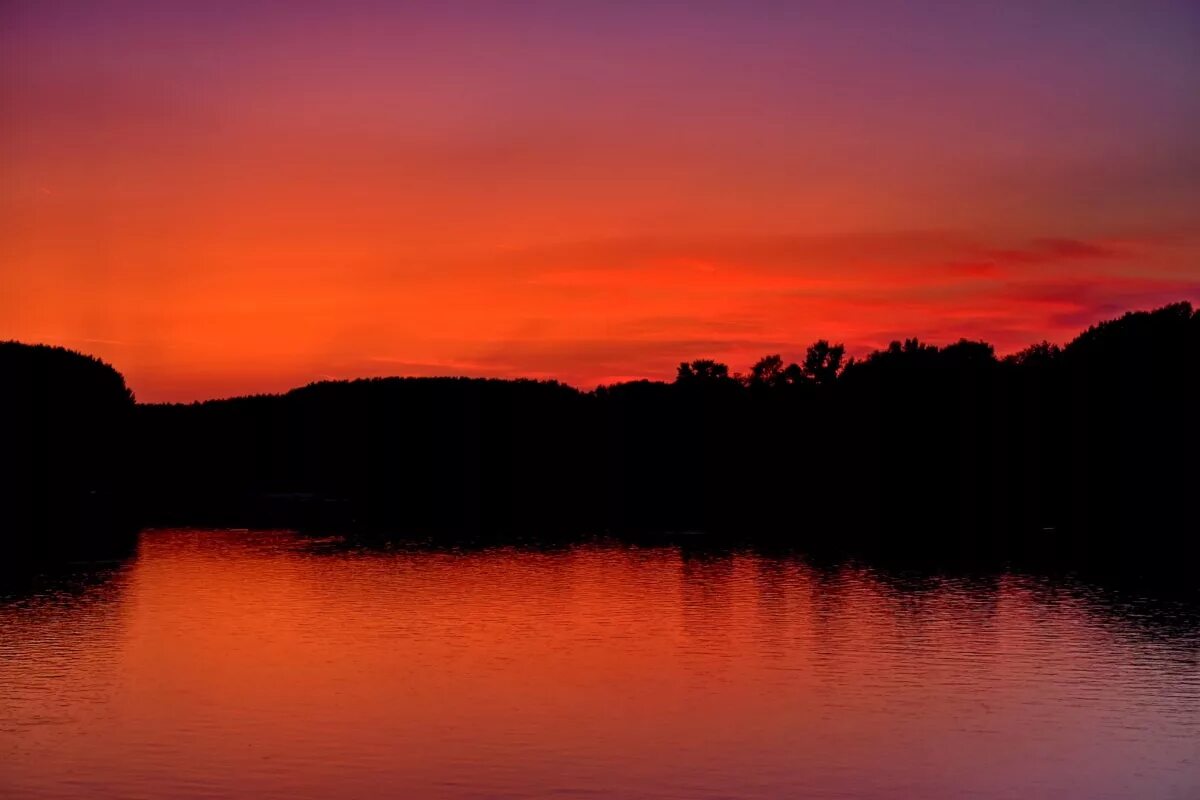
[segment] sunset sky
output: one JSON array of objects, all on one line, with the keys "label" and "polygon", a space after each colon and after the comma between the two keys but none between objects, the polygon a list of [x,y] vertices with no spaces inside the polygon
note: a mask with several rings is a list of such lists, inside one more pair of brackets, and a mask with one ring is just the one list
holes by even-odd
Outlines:
[{"label": "sunset sky", "polygon": [[553,377],[584,387],[634,377],[669,378],[678,361],[708,355],[742,370],[766,352],[796,359],[817,336],[840,340],[857,354],[907,334],[938,341],[985,338],[1005,353],[1042,338],[1061,341],[1088,324],[1126,310],[1200,298],[1200,5],[1193,0],[945,2],[411,2],[2,0],[0,18],[0,338],[59,344],[98,355],[122,371],[141,400],[188,400],[283,389],[320,379],[395,374]]}]

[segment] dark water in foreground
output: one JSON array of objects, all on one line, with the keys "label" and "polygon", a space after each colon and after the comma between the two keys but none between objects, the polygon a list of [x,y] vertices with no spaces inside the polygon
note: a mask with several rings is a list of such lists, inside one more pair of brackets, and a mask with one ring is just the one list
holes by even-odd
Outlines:
[{"label": "dark water in foreground", "polygon": [[471,552],[363,551],[283,533],[161,531],[144,533],[137,555],[125,562],[93,567],[0,596],[0,796],[11,798],[422,798],[561,797],[602,798],[1200,798],[1200,635],[1191,608],[1063,579],[915,576],[748,554],[689,556],[677,549],[587,545],[548,552],[499,548]]}]

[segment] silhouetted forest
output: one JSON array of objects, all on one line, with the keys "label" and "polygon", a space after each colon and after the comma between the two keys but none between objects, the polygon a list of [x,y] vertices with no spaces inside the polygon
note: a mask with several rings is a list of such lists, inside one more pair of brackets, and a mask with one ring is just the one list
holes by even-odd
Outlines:
[{"label": "silhouetted forest", "polygon": [[714,361],[682,363],[674,383],[635,381],[584,392],[551,381],[396,378],[317,383],[287,393],[181,405],[134,405],[119,374],[97,361],[58,349],[7,344],[0,347],[4,399],[6,504],[35,539],[82,508],[92,515],[100,504],[128,510],[139,523],[325,526],[417,531],[630,532],[695,530],[800,544],[866,546],[902,552],[1047,548],[1094,557],[1181,562],[1199,553],[1195,505],[1200,437],[1200,313],[1183,302],[1094,325],[1062,348],[1043,342],[1001,359],[987,343],[965,340],[940,348],[912,338],[853,361],[840,345],[816,341],[799,364],[769,354],[741,375]]},{"label": "silhouetted forest", "polygon": [[0,546],[0,555],[25,555],[56,551],[84,552],[92,546],[105,547],[131,527],[125,519],[132,510],[132,481],[136,444],[134,399],[120,373],[97,359],[56,347],[0,342]]}]

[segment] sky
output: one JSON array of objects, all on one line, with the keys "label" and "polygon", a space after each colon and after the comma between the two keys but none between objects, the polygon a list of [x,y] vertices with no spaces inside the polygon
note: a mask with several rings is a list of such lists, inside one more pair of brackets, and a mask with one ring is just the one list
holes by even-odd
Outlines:
[{"label": "sky", "polygon": [[1006,353],[1043,339],[1062,342],[1096,320],[1177,300],[1200,301],[1200,5],[1192,0],[794,2],[504,2],[0,0],[0,338],[57,344],[97,355],[121,370],[141,401],[181,401],[282,390],[316,380],[381,375],[457,375],[554,378],[585,388],[631,378],[670,379],[679,360],[713,356],[741,371],[768,352],[797,360],[817,337],[840,341],[859,354],[913,334],[936,343],[982,337]]}]

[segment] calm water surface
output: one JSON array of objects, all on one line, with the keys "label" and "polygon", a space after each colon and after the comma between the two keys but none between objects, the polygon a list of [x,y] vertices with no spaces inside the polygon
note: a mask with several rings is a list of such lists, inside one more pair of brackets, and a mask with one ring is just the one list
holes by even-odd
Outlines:
[{"label": "calm water surface", "polygon": [[1018,577],[899,576],[860,566],[817,567],[798,559],[739,554],[690,556],[678,549],[589,545],[548,552],[501,548],[459,553],[355,549],[284,533],[158,530],[144,534],[136,556],[0,595],[0,796],[8,798],[637,798],[1200,798],[1200,636],[1190,611],[1069,581]]}]

